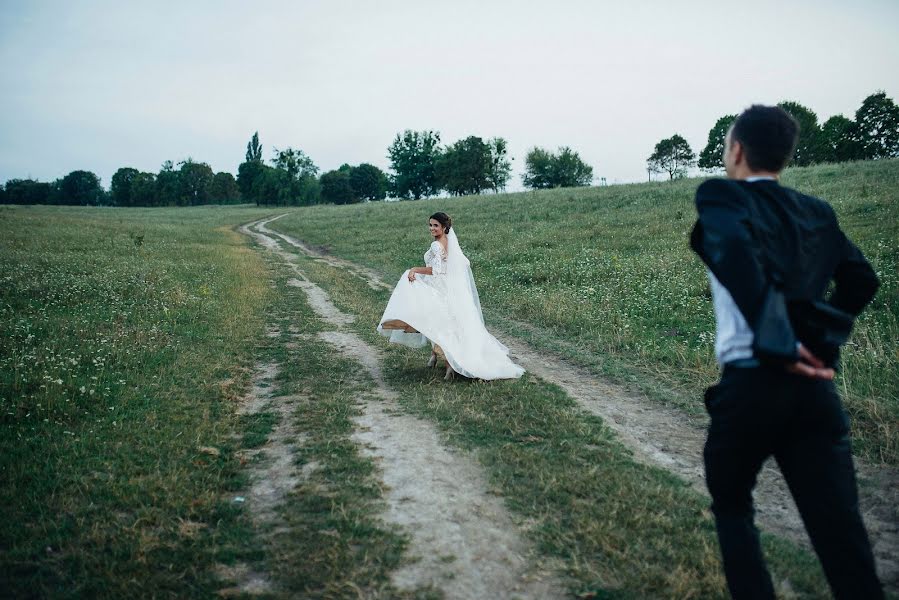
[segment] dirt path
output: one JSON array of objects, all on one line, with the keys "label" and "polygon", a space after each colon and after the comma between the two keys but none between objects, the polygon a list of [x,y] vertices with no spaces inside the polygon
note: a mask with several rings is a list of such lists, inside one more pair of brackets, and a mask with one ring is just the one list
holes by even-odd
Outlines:
[{"label": "dirt path", "polygon": [[[302,440],[302,433],[295,428],[291,418],[295,403],[303,399],[292,396],[276,396],[275,378],[278,372],[278,365],[274,363],[260,363],[255,366],[251,389],[243,399],[238,409],[238,414],[251,415],[267,412],[276,413],[281,418],[263,446],[242,452],[242,458],[247,460],[251,486],[230,496],[229,501],[245,505],[257,529],[264,538],[278,532],[285,524],[276,509],[286,495],[303,479],[308,477],[315,465],[307,465],[301,470],[294,465],[293,456],[295,445]],[[220,565],[217,571],[219,578],[234,585],[217,592],[222,597],[243,597],[247,595],[272,594],[276,589],[268,573],[255,570],[245,563],[230,566]],[[268,335],[274,337],[279,336],[278,330],[269,330]],[[252,460],[262,456],[260,461]]]},{"label": "dirt path", "polygon": [[[547,381],[560,386],[586,410],[601,417],[642,462],[664,468],[686,480],[700,493],[707,494],[703,476],[702,449],[705,437],[705,422],[687,417],[683,412],[661,406],[638,394],[599,378],[588,370],[572,364],[563,358],[539,351],[519,339],[506,338],[502,341],[509,347],[513,358],[527,370]],[[899,471],[886,467],[873,467],[856,459],[861,509],[871,540],[880,576],[888,590],[899,593]],[[810,543],[792,499],[774,462],[770,461],[765,465],[754,494],[758,524],[765,530],[810,547]],[[328,263],[363,277],[374,289],[389,288],[375,273],[345,260],[329,257]],[[284,234],[274,233],[287,243],[316,258],[324,259],[314,248]]]},{"label": "dirt path", "polygon": [[[429,585],[441,590],[450,599],[490,598],[518,598],[527,599],[560,598],[566,595],[564,585],[548,571],[535,565],[535,552],[520,536],[501,499],[490,493],[484,475],[474,459],[464,453],[447,448],[430,422],[403,414],[397,403],[397,394],[386,385],[380,369],[379,351],[345,328],[354,318],[336,308],[323,290],[308,279],[296,263],[295,255],[282,250],[265,225],[273,219],[266,219],[240,228],[241,232],[251,236],[280,257],[296,276],[289,284],[303,289],[310,305],[319,317],[334,329],[319,333],[320,338],[360,365],[375,383],[375,400],[361,399],[363,415],[356,420],[357,427],[353,437],[380,468],[388,509],[382,518],[397,525],[410,536],[410,562],[393,574],[393,582],[399,589],[413,589]],[[364,277],[365,270],[357,269],[353,273]]]}]

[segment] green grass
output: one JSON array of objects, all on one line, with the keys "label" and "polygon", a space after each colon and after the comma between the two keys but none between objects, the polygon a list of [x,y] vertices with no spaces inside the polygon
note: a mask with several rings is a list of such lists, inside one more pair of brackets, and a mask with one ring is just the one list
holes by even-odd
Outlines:
[{"label": "green grass", "polygon": [[[597,593],[599,598],[690,597],[727,598],[713,524],[707,509],[708,501],[677,478],[664,471],[637,463],[600,419],[581,411],[559,388],[526,375],[520,380],[484,384],[459,380],[444,384],[441,370],[424,368],[428,353],[386,343],[373,329],[390,292],[372,290],[360,279],[316,261],[299,258],[302,270],[324,288],[339,309],[358,316],[353,327],[362,338],[385,350],[385,376],[400,395],[402,408],[435,423],[453,444],[473,451],[487,472],[491,488],[500,494],[541,554],[560,563],[572,582],[572,593]],[[788,581],[795,592],[813,597],[826,596],[826,585],[814,556],[774,536],[764,536],[765,551],[776,582]]]},{"label": "green grass", "polygon": [[[258,559],[260,549],[244,516],[227,501],[227,494],[245,484],[231,433],[238,427],[233,411],[234,401],[246,386],[257,340],[263,337],[263,311],[272,296],[263,262],[230,227],[268,212],[252,209],[115,210],[48,207],[0,207],[0,470],[0,501],[4,516],[0,525],[0,573],[5,593],[17,597],[119,597],[146,596],[207,597],[216,585],[210,568],[215,562]],[[205,454],[199,447],[216,447],[221,455]]]},{"label": "green grass", "polygon": [[[405,268],[420,263],[428,242],[426,224],[429,214],[443,209],[452,215],[464,249],[471,259],[485,308],[505,330],[541,339],[548,348],[565,341],[571,355],[590,354],[585,362],[601,373],[644,389],[652,397],[698,414],[702,390],[718,377],[713,355],[714,322],[705,270],[688,248],[687,238],[694,219],[693,194],[701,179],[681,181],[405,202],[305,208],[273,223],[272,227],[382,272],[391,284]],[[872,262],[883,284],[874,302],[859,319],[851,341],[845,349],[838,383],[853,424],[856,453],[876,463],[899,464],[899,292],[899,159],[787,170],[784,184],[826,199],[834,206],[843,227]],[[538,327],[537,331],[518,332],[515,319]]]}]

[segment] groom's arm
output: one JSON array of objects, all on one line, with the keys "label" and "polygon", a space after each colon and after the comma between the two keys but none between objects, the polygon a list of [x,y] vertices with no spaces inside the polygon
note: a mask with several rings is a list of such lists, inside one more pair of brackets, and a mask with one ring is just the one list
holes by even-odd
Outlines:
[{"label": "groom's arm", "polygon": [[691,237],[691,245],[718,280],[729,292],[749,325],[754,329],[767,287],[767,281],[758,256],[757,243],[751,233],[749,214],[743,197],[733,188],[734,184],[720,179],[705,181],[697,190],[695,202],[698,218]]}]

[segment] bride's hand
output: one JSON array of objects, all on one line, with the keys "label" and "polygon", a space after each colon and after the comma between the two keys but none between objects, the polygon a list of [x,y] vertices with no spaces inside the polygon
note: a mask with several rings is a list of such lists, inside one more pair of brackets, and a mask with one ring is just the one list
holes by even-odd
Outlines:
[{"label": "bride's hand", "polygon": [[415,271],[412,269],[411,268],[408,272],[408,279],[411,283],[412,282],[415,280]]}]

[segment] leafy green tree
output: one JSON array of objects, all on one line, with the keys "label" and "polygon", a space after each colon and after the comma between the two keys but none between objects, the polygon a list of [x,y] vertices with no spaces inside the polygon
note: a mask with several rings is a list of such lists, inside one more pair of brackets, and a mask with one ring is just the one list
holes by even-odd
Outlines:
[{"label": "leafy green tree", "polygon": [[416,131],[406,130],[402,134],[398,134],[387,150],[393,172],[392,183],[392,191],[397,197],[418,199],[436,194],[439,190],[437,178],[436,166],[441,153],[439,132],[429,131]]},{"label": "leafy green tree", "polygon": [[508,143],[503,137],[496,137],[491,139],[487,142],[490,154],[490,164],[488,170],[487,179],[489,187],[496,193],[505,189],[507,183],[511,177],[512,166],[508,154]]},{"label": "leafy green tree", "polygon": [[92,172],[83,170],[75,170],[66,175],[61,181],[59,186],[60,198],[60,203],[68,205],[94,206],[103,204],[105,200],[105,193],[100,183],[100,178]]},{"label": "leafy green tree", "polygon": [[856,123],[842,115],[834,115],[821,125],[820,152],[820,162],[840,162],[864,159],[863,147],[859,139],[858,130]]},{"label": "leafy green tree", "polygon": [[6,204],[10,204],[4,185],[0,185],[0,205]]},{"label": "leafy green tree", "polygon": [[302,150],[289,148],[282,150],[275,149],[272,164],[275,168],[283,170],[292,178],[297,180],[304,177],[316,177],[319,171],[311,159]]},{"label": "leafy green tree", "polygon": [[647,161],[648,168],[652,172],[658,173],[667,172],[670,180],[685,177],[690,167],[696,165],[696,156],[686,140],[678,134],[662,140],[656,144],[654,151]]},{"label": "leafy green tree", "polygon": [[271,205],[280,203],[280,195],[282,188],[289,187],[290,183],[286,172],[266,165],[262,165],[262,169],[253,181],[250,193],[251,197],[255,199],[257,205]]},{"label": "leafy green tree", "polygon": [[299,149],[288,148],[281,150],[275,149],[272,164],[275,169],[284,173],[286,177],[279,177],[279,181],[285,182],[278,191],[276,203],[280,205],[308,205],[318,203],[320,195],[320,187],[317,177],[319,169],[305,153]]},{"label": "leafy green tree", "polygon": [[555,156],[550,152],[541,148],[535,147],[527,153],[525,160],[525,171],[522,177],[523,186],[533,189],[546,189],[554,187],[554,168]]},{"label": "leafy green tree", "polygon": [[322,201],[327,203],[342,204],[348,204],[357,202],[361,199],[355,194],[351,181],[351,169],[337,169],[322,174],[320,179],[321,195]]},{"label": "leafy green tree", "polygon": [[437,162],[437,177],[439,187],[454,195],[479,194],[484,190],[492,187],[489,178],[492,159],[490,148],[480,137],[470,136],[454,143],[443,151]]},{"label": "leafy green tree", "polygon": [[156,176],[152,173],[140,172],[132,179],[130,192],[131,206],[155,206],[159,204],[156,195]]},{"label": "leafy green tree", "polygon": [[261,204],[261,199],[254,196],[253,191],[256,179],[261,176],[266,168],[263,162],[255,160],[251,160],[240,164],[238,168],[237,183],[240,193],[244,201],[254,201],[257,205]]},{"label": "leafy green tree", "polygon": [[525,158],[525,172],[522,177],[523,186],[533,189],[545,189],[559,187],[571,187],[588,186],[592,182],[593,174],[593,168],[582,161],[577,152],[566,146],[559,147],[558,154],[536,147],[529,151]]},{"label": "leafy green tree", "polygon": [[5,185],[6,199],[5,201],[10,204],[25,205],[46,204],[50,203],[51,195],[53,191],[51,183],[46,182],[42,182],[30,179],[12,179],[7,181]]},{"label": "leafy green tree", "polygon": [[250,141],[247,145],[247,149],[245,157],[246,162],[263,162],[263,156],[262,147],[259,141],[258,131],[253,133],[253,135]]},{"label": "leafy green tree", "polygon": [[592,167],[583,162],[578,153],[566,146],[560,148],[553,162],[552,168],[554,183],[554,187],[580,187],[589,186],[592,181],[593,175],[593,171]]},{"label": "leafy green tree", "polygon": [[206,163],[193,161],[190,157],[179,163],[180,167],[178,174],[179,178],[179,205],[194,206],[208,204],[211,199],[210,192],[214,174],[210,166]]},{"label": "leafy green tree", "polygon": [[870,159],[885,158],[899,156],[899,108],[884,92],[880,91],[868,96],[857,111],[855,120],[858,126],[859,136],[864,157]]},{"label": "leafy green tree", "polygon": [[226,172],[220,172],[215,174],[212,180],[210,188],[210,197],[213,202],[223,204],[234,204],[240,202],[240,192],[233,174]]},{"label": "leafy green tree", "polygon": [[790,101],[782,101],[778,105],[793,116],[799,124],[800,130],[796,149],[792,162],[795,166],[806,166],[820,162],[822,153],[821,132],[817,115],[810,109],[796,102]]},{"label": "leafy green tree", "polygon": [[[353,168],[350,172],[350,183],[356,196],[363,200],[381,200],[386,197],[388,182],[386,174],[379,168],[368,163],[363,163]],[[322,189],[322,196],[324,199],[324,189]]]},{"label": "leafy green tree", "polygon": [[736,115],[725,115],[717,120],[715,124],[709,132],[707,146],[700,152],[697,167],[708,171],[724,169],[723,154],[726,134],[736,119]]},{"label": "leafy green tree", "polygon": [[179,173],[175,171],[172,161],[166,160],[163,164],[156,178],[156,206],[174,206],[178,205],[180,197],[180,182]]},{"label": "leafy green tree", "polygon": [[111,181],[110,192],[111,200],[113,205],[125,207],[134,205],[132,199],[132,185],[134,178],[138,175],[139,171],[133,168],[124,167],[117,170],[112,177]]}]

